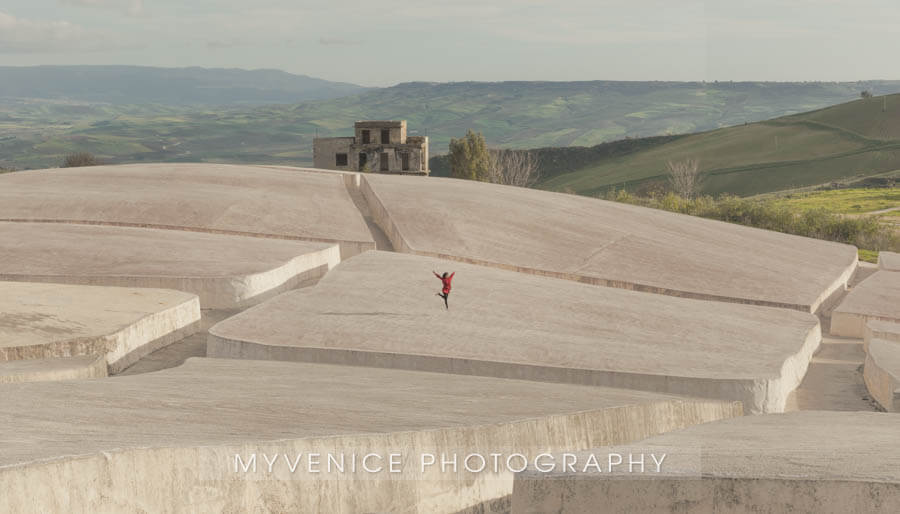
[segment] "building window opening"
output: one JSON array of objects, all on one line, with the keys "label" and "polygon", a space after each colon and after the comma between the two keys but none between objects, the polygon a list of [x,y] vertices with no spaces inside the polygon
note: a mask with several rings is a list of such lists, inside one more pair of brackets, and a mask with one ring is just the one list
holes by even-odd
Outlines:
[{"label": "building window opening", "polygon": [[348,164],[348,154],[344,153],[337,153],[335,156],[335,162],[336,166],[347,166]]},{"label": "building window opening", "polygon": [[390,130],[388,129],[385,129],[381,130],[381,144],[390,144]]},{"label": "building window opening", "polygon": [[362,144],[369,144],[370,142],[370,131],[368,130],[362,130],[361,134],[362,138]]}]

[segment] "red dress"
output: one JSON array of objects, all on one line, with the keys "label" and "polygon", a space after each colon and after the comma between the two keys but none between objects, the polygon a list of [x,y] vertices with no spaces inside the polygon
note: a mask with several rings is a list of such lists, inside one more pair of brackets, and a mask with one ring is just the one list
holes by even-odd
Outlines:
[{"label": "red dress", "polygon": [[455,273],[455,271],[445,278],[438,274],[434,273],[436,277],[438,277],[442,282],[443,286],[442,293],[448,295],[451,290],[451,282]]}]

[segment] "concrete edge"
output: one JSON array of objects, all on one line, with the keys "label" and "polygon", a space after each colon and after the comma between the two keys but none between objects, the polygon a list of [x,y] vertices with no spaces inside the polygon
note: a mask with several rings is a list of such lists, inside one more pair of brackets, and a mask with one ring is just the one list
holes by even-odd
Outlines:
[{"label": "concrete edge", "polygon": [[[900,322],[880,322],[876,319],[874,324],[870,320],[865,322],[863,339],[864,341],[864,350],[868,353],[868,344],[874,339],[880,339],[890,341],[894,341],[900,343]],[[887,324],[890,326],[884,326],[881,324]]]},{"label": "concrete edge", "polygon": [[[183,500],[190,495],[192,507],[204,511],[247,511],[260,507],[260,499],[272,510],[303,512],[319,511],[341,513],[372,512],[411,512],[452,513],[486,501],[510,495],[513,489],[513,473],[482,474],[455,480],[430,470],[418,477],[388,476],[386,480],[360,479],[277,479],[267,476],[260,479],[243,479],[225,470],[234,460],[234,455],[325,452],[387,453],[391,451],[483,453],[516,450],[530,457],[547,450],[583,449],[605,445],[624,444],[695,424],[741,416],[740,404],[705,400],[694,401],[671,399],[493,424],[377,434],[364,434],[197,447],[165,447],[120,449],[93,455],[73,456],[0,467],[0,490],[8,492],[0,497],[0,512],[174,512],[183,508]],[[213,480],[201,469],[206,464],[221,465],[221,479]]]},{"label": "concrete edge", "polygon": [[341,258],[346,259],[366,251],[375,249],[375,241],[364,241],[344,240],[329,238],[280,235],[276,234],[238,231],[197,227],[190,227],[173,225],[136,223],[94,220],[45,219],[39,218],[0,218],[0,222],[15,223],[46,223],[137,228],[142,228],[162,230],[172,230],[222,235],[227,235],[258,238],[338,244],[341,248]]},{"label": "concrete edge", "polygon": [[896,512],[900,507],[900,484],[875,481],[831,480],[812,480],[799,477],[770,478],[766,477],[715,477],[638,480],[623,480],[586,479],[582,477],[550,479],[520,477],[516,476],[512,501],[512,514],[543,514],[547,512],[562,514],[586,514],[596,512],[597,505],[615,505],[617,510],[623,512],[753,512],[766,513],[801,512],[841,513],[846,512]]},{"label": "concrete edge", "polygon": [[781,366],[779,377],[762,377],[754,379],[703,378],[657,375],[616,371],[568,368],[435,356],[362,351],[349,349],[279,346],[232,339],[216,334],[215,326],[210,329],[207,341],[207,357],[256,360],[269,360],[385,368],[546,382],[609,387],[728,401],[741,401],[745,412],[753,414],[783,411],[789,393],[799,385],[812,354],[818,346],[820,340],[814,336],[815,329],[811,330],[800,352]]},{"label": "concrete edge", "polygon": [[884,409],[889,412],[897,412],[900,408],[900,343],[892,341],[884,341],[880,339],[873,339],[869,347],[864,364],[863,377],[867,390],[874,400]]},{"label": "concrete edge", "polygon": [[770,381],[767,387],[767,405],[758,411],[769,413],[784,413],[788,398],[801,384],[806,375],[810,363],[814,355],[819,348],[822,341],[821,323],[817,320],[815,324],[808,332],[805,339],[798,352],[789,356],[783,363],[777,380]]},{"label": "concrete edge", "polygon": [[294,257],[280,266],[249,275],[226,277],[123,276],[119,275],[66,276],[62,275],[12,275],[0,274],[0,281],[52,283],[83,285],[141,288],[170,289],[198,295],[202,309],[238,309],[254,305],[292,288],[296,285],[310,279],[321,277],[341,261],[339,244],[322,249],[305,253]]},{"label": "concrete edge", "polygon": [[96,336],[65,339],[42,344],[5,347],[0,348],[0,360],[4,361],[34,359],[57,358],[91,355],[102,356],[111,373],[115,373],[123,369],[145,355],[194,333],[200,325],[201,313],[198,296],[192,295],[186,300],[162,310],[151,313],[111,333]]},{"label": "concrete edge", "polygon": [[[104,355],[95,356],[88,362],[82,365],[75,365],[63,368],[36,369],[31,371],[11,374],[0,374],[0,383],[16,383],[46,381],[58,381],[84,379],[103,378],[108,376],[107,364]],[[36,359],[40,361],[74,359],[71,357],[65,358]],[[5,364],[23,362],[22,360],[0,362],[0,368]]]}]

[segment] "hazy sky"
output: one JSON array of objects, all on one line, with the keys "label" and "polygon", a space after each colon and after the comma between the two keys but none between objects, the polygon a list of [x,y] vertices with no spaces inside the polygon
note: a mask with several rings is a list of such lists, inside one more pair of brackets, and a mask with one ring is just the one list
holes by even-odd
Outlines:
[{"label": "hazy sky", "polygon": [[69,64],[132,64],[136,65],[269,68],[379,87],[407,81],[588,80],[771,80],[778,81],[900,79],[900,0],[414,0],[321,0],[256,0],[252,2],[201,0],[2,0],[0,7],[0,65]]}]

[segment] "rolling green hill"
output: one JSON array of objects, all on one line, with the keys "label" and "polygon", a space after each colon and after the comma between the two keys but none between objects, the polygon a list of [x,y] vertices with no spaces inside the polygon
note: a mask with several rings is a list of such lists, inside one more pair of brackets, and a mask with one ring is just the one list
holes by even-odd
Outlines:
[{"label": "rolling green hill", "polygon": [[655,181],[665,181],[665,162],[697,158],[705,175],[704,192],[712,194],[727,192],[742,195],[750,195],[825,183],[855,176],[866,176],[900,169],[900,94],[859,100],[819,110],[685,136],[676,140],[625,155],[602,158],[571,172],[548,177],[538,186],[545,189],[574,192],[589,195],[601,194],[611,188],[636,189]]},{"label": "rolling green hill", "polygon": [[[411,133],[430,136],[432,156],[446,152],[450,138],[463,136],[468,128],[483,132],[491,146],[515,148],[586,146],[622,139],[696,132],[820,108],[857,98],[862,90],[900,93],[900,82],[808,83],[593,82],[410,83],[344,97],[296,104],[249,107],[214,107],[152,104],[136,105],[32,100],[0,105],[0,167],[34,168],[58,165],[67,152],[90,151],[106,162],[173,161],[197,161],[305,165],[311,164],[313,137],[351,135],[353,122],[362,119],[408,119]],[[579,169],[596,160],[589,150],[576,150],[582,157],[555,156],[555,174]],[[808,144],[830,144],[826,136]],[[600,186],[588,179],[585,190]],[[619,156],[622,152],[599,152]]]}]

